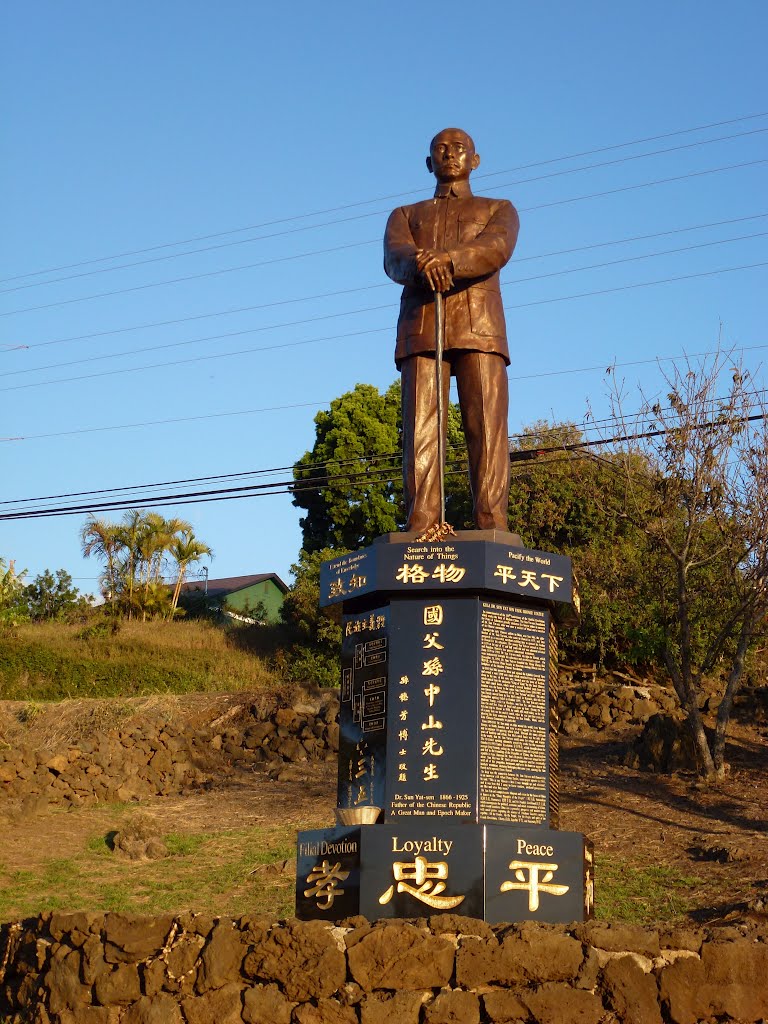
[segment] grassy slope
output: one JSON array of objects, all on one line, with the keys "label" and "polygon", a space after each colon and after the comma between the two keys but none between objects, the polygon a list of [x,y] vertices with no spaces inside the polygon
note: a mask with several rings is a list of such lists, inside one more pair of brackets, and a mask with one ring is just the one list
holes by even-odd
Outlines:
[{"label": "grassy slope", "polygon": [[257,689],[275,681],[261,660],[252,653],[239,649],[230,634],[204,621],[176,622],[124,622],[116,634],[60,623],[24,625],[0,633],[0,698],[12,700],[55,700],[80,697],[142,696],[153,693],[184,693]]}]

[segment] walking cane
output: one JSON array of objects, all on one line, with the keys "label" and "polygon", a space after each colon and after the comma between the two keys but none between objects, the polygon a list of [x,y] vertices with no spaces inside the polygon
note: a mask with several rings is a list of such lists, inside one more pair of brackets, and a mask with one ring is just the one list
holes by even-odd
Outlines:
[{"label": "walking cane", "polygon": [[435,361],[437,428],[438,432],[437,445],[439,481],[440,514],[439,524],[441,528],[445,522],[445,483],[444,474],[445,470],[444,415],[442,383],[442,367],[445,337],[444,300],[441,292],[435,291],[434,295],[435,307]]}]

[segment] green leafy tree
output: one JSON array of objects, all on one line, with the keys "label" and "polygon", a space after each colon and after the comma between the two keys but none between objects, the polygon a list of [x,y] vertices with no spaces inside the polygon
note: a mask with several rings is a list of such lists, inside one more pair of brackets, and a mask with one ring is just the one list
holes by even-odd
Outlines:
[{"label": "green leafy tree", "polygon": [[[361,384],[332,401],[329,409],[320,411],[315,418],[315,443],[294,466],[293,504],[307,512],[302,518],[303,550],[311,552],[324,548],[353,550],[369,544],[378,536],[401,529],[405,520],[402,504],[401,409],[400,383],[396,380],[383,394],[371,385]],[[446,485],[446,504],[449,521],[459,526],[471,525],[471,501],[467,477],[466,449],[458,406],[450,402],[448,410]]]},{"label": "green leafy tree", "polygon": [[353,549],[370,543],[376,536],[396,530],[402,524],[399,442],[400,397],[399,386],[396,382],[382,394],[372,385],[360,384],[331,402],[330,409],[319,411],[315,418],[315,444],[294,466],[293,504],[307,512],[301,520],[304,551],[313,552],[325,547]]},{"label": "green leafy tree", "polygon": [[73,585],[72,576],[63,569],[59,569],[54,573],[47,569],[24,588],[24,599],[27,605],[29,616],[33,621],[54,620],[62,619],[70,615],[84,612],[90,607],[88,602]]}]

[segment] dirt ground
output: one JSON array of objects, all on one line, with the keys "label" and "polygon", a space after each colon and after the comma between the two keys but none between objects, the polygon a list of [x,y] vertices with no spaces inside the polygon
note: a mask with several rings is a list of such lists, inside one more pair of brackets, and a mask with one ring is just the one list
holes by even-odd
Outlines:
[{"label": "dirt ground", "polygon": [[[689,880],[684,916],[702,923],[732,922],[768,914],[768,741],[758,728],[736,724],[728,751],[731,772],[721,784],[706,787],[692,774],[658,775],[627,768],[621,763],[630,737],[605,734],[561,739],[561,828],[585,833],[594,842],[597,859],[597,884],[599,893],[601,862],[611,865],[614,878],[626,870],[666,869]],[[219,833],[279,825],[290,830],[332,825],[335,802],[335,763],[327,762],[292,769],[290,781],[277,781],[261,770],[243,770],[209,788],[178,797],[155,798],[141,805],[166,833]],[[49,808],[29,819],[11,820],[0,813],[0,875],[39,871],[52,858],[78,858],[92,837],[115,826],[115,807],[71,809]]]},{"label": "dirt ground", "polygon": [[726,779],[716,785],[705,785],[693,773],[657,774],[630,769],[621,764],[629,737],[561,740],[561,828],[585,833],[594,843],[598,864],[601,855],[638,867],[664,867],[699,880],[688,896],[691,917],[700,922],[736,921],[750,915],[768,915],[768,743],[759,729],[734,723],[727,753],[730,771]]}]

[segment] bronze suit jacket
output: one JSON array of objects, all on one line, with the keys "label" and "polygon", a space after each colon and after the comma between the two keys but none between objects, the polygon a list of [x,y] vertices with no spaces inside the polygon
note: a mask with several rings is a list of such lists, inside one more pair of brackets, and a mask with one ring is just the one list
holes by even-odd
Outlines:
[{"label": "bronze suit jacket", "polygon": [[415,262],[416,249],[432,249],[447,251],[453,261],[454,285],[445,295],[446,351],[461,349],[501,354],[509,364],[506,328],[499,283],[499,271],[508,261],[514,249],[519,229],[519,218],[513,205],[507,200],[472,196],[468,181],[439,186],[433,199],[398,208],[389,216],[384,241],[384,268],[389,277],[404,286],[398,322],[395,359],[398,369],[403,360],[412,355],[431,352],[435,350],[434,299],[432,291],[422,283]]}]

